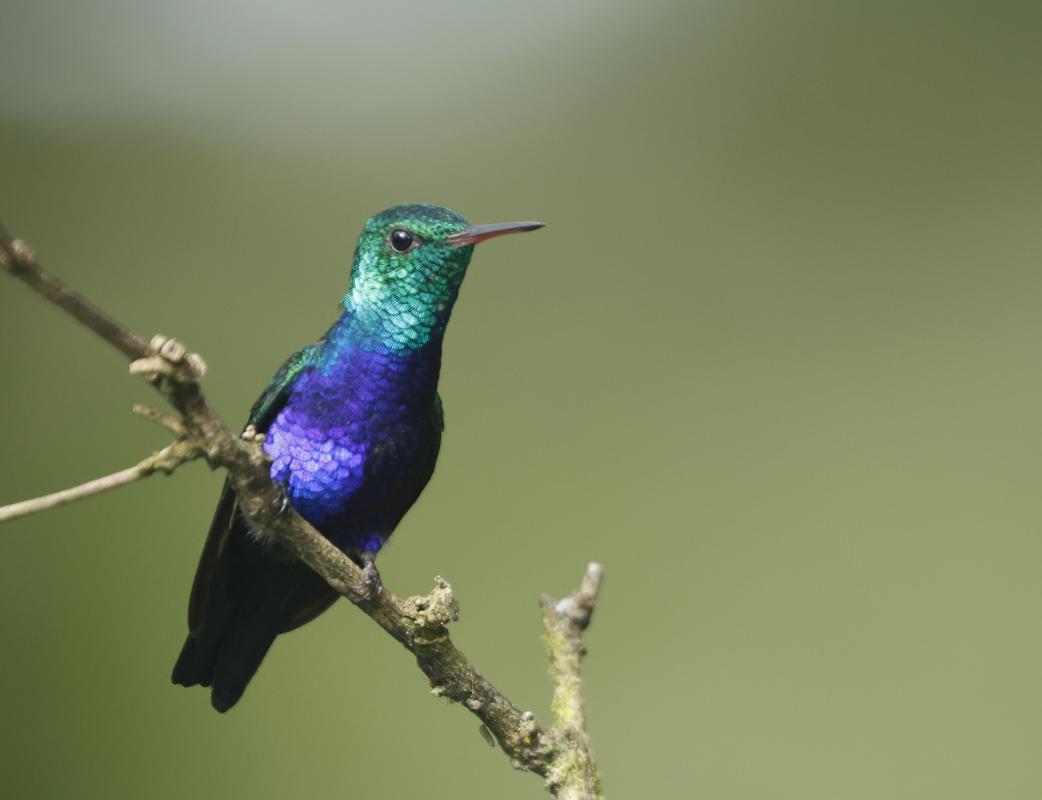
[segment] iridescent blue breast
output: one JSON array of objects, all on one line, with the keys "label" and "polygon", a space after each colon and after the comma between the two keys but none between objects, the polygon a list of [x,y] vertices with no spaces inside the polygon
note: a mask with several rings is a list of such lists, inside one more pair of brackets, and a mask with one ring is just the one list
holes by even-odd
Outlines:
[{"label": "iridescent blue breast", "polygon": [[441,431],[434,421],[433,410],[439,360],[436,353],[395,354],[347,347],[300,376],[286,404],[268,430],[264,449],[272,459],[271,478],[285,485],[293,506],[321,532],[344,549],[378,550],[422,490],[433,471]]},{"label": "iridescent blue breast", "polygon": [[[362,417],[352,419],[351,408],[343,408],[338,415],[316,414],[305,389],[295,403],[291,401],[278,416],[268,433],[264,449],[273,459],[271,470],[272,479],[285,485],[294,507],[314,525],[321,526],[340,510],[344,502],[361,486],[365,471],[366,454],[372,445]],[[310,382],[306,376],[302,382]]]}]

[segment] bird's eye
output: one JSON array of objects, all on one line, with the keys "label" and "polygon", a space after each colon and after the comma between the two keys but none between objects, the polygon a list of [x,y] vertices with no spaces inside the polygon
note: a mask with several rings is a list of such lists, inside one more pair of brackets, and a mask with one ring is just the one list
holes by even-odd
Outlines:
[{"label": "bird's eye", "polygon": [[394,229],[389,237],[389,242],[391,247],[395,252],[404,253],[413,247],[418,242],[415,236],[408,231],[403,229]]}]

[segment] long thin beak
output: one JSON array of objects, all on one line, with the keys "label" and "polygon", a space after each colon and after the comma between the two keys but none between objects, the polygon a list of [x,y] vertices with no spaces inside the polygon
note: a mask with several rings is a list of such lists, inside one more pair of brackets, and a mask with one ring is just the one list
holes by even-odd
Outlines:
[{"label": "long thin beak", "polygon": [[461,231],[446,238],[445,242],[454,247],[460,247],[474,244],[495,237],[508,234],[533,231],[544,227],[544,223],[533,221],[517,222],[470,226]]}]

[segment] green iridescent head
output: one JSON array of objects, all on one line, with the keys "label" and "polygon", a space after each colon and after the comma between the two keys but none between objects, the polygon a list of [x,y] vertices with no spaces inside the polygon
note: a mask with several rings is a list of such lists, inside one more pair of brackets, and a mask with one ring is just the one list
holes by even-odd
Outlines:
[{"label": "green iridescent head", "polygon": [[397,206],[381,212],[368,220],[359,238],[355,252],[350,287],[343,301],[354,323],[370,338],[393,350],[414,350],[443,333],[476,243],[499,235],[538,229],[543,223],[525,222],[471,227],[461,215],[440,206],[417,204]]}]

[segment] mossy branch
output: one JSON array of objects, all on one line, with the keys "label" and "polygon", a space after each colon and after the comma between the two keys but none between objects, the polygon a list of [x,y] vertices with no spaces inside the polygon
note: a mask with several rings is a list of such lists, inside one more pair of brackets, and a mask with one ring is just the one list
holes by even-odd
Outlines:
[{"label": "mossy branch", "polygon": [[450,584],[438,576],[429,595],[402,598],[386,590],[372,599],[362,595],[363,575],[360,568],[282,500],[281,490],[270,480],[269,463],[254,435],[237,435],[222,422],[205,401],[199,383],[206,369],[203,359],[172,339],[156,335],[148,342],[45,272],[30,248],[0,227],[0,267],[64,310],[132,360],[129,371],[144,376],[177,411],[177,417],[144,407],[135,407],[135,412],[158,423],[176,436],[172,444],[127,470],[57,493],[0,508],[0,522],[96,494],[196,459],[226,470],[244,513],[279,539],[290,550],[412,653],[436,694],[458,702],[481,720],[483,735],[494,737],[516,768],[541,775],[548,790],[561,800],[594,800],[603,794],[586,733],[578,663],[583,651],[581,636],[594,605],[602,571],[600,565],[590,564],[580,590],[561,601],[543,600],[551,674],[554,680],[553,726],[541,726],[530,711],[521,711],[476,670],[452,642],[447,627],[459,614]]}]

